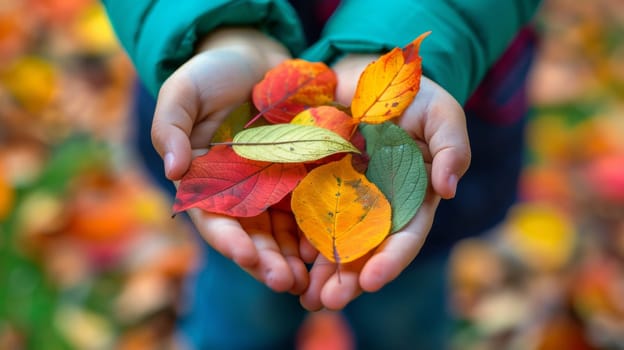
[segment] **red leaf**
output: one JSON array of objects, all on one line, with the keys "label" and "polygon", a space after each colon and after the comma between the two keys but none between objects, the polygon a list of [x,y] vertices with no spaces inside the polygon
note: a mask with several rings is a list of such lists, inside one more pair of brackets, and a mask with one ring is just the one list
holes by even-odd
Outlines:
[{"label": "red leaf", "polygon": [[358,172],[365,173],[370,159],[368,154],[366,151],[366,140],[360,131],[356,129],[356,131],[353,135],[350,140],[353,145],[360,150],[361,154],[354,154],[352,160],[352,165]]},{"label": "red leaf", "polygon": [[238,156],[229,146],[215,146],[206,154],[194,159],[189,170],[179,184],[173,209],[174,213],[180,212],[195,207],[211,212],[237,217],[251,217],[259,214],[291,192],[298,183],[307,174],[304,165],[297,163],[272,163],[249,160]]},{"label": "red leaf", "polygon": [[300,59],[294,59],[285,61],[267,72],[263,80],[254,87],[252,97],[255,106],[270,123],[288,123],[294,116],[308,107],[323,105],[333,101],[337,82],[336,74],[326,65],[320,62],[310,62]]}]

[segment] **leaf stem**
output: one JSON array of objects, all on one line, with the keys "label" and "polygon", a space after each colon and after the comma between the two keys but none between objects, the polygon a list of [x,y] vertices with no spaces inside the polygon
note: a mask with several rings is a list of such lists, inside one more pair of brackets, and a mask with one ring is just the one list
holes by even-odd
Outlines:
[{"label": "leaf stem", "polygon": [[243,128],[246,129],[249,127],[262,116],[264,112],[262,111],[261,111],[257,114],[250,120],[245,124]]},{"label": "leaf stem", "polygon": [[279,145],[297,143],[321,142],[332,142],[331,140],[323,139],[307,139],[303,140],[293,140],[285,141],[263,142],[235,142],[231,141],[225,142],[212,142],[208,144],[210,147],[223,145],[224,146],[260,146],[275,145]]}]

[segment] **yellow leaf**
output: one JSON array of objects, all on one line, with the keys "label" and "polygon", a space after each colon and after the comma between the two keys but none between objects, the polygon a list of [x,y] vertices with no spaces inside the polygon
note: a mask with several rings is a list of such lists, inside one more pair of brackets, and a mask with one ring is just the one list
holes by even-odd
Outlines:
[{"label": "yellow leaf", "polygon": [[392,118],[400,116],[413,100],[419,90],[421,74],[421,59],[418,55],[418,50],[421,42],[431,32],[426,32],[417,38],[403,49],[396,48],[381,57],[376,61],[371,63],[362,73],[358,82],[351,107],[353,117],[362,122],[374,124],[382,123]]},{"label": "yellow leaf", "polygon": [[346,263],[354,260],[362,256],[380,244],[390,232],[391,222],[391,206],[379,189],[362,174],[354,170],[351,164],[351,155],[347,155],[343,159],[323,165],[311,171],[293,191],[291,204],[294,215],[299,226],[308,240],[320,253],[331,261],[338,263]]}]

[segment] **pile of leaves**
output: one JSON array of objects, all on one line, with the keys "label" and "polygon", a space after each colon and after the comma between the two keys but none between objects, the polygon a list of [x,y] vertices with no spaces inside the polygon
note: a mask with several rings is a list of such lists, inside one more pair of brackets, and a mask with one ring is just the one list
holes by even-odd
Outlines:
[{"label": "pile of leaves", "polygon": [[427,176],[422,154],[416,142],[400,127],[393,123],[411,103],[419,91],[421,72],[421,59],[418,53],[421,42],[430,33],[424,33],[404,48],[395,48],[367,66],[360,76],[351,106],[341,106],[335,101],[336,73],[323,63],[294,59],[285,61],[268,72],[254,88],[252,94],[253,106],[258,112],[252,120],[249,106],[233,114],[216,134],[207,153],[195,159],[179,185],[173,210],[178,213],[193,207],[234,217],[253,217],[272,207],[291,211],[304,235],[317,250],[328,259],[339,264],[352,261],[362,256],[382,242],[388,234],[398,231],[410,221],[422,203],[427,187]]}]

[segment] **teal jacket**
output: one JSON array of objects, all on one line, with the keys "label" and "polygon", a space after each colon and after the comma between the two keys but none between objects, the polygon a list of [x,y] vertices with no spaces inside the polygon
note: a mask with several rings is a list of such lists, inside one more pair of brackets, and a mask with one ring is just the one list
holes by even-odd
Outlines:
[{"label": "teal jacket", "polygon": [[117,35],[138,71],[140,77],[155,96],[161,85],[172,72],[192,56],[196,40],[217,27],[227,25],[247,25],[259,28],[282,42],[295,57],[330,63],[345,53],[364,53],[383,52],[395,47],[405,46],[422,32],[433,31],[421,47],[424,74],[448,90],[460,103],[464,103],[489,68],[505,50],[519,29],[530,21],[540,0],[344,0],[328,22],[318,42],[307,45],[297,15],[286,0],[103,0],[104,4]]}]

